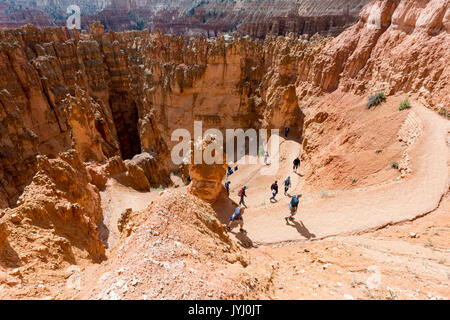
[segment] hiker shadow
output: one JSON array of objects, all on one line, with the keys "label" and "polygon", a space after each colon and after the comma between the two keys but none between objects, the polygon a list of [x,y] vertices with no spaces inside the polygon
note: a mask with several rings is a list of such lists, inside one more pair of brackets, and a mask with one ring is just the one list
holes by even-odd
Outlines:
[{"label": "hiker shadow", "polygon": [[218,200],[213,204],[212,205],[213,210],[214,210],[219,221],[223,224],[228,224],[229,220],[229,219],[235,210],[238,205],[236,202],[229,198],[227,194],[226,193],[222,193]]},{"label": "hiker shadow", "polygon": [[230,232],[233,233],[238,241],[238,244],[245,248],[258,248],[248,236],[247,233],[239,232]]},{"label": "hiker shadow", "polygon": [[315,234],[309,232],[309,231],[301,221],[299,222],[295,221],[291,221],[287,222],[288,225],[292,227],[295,227],[298,233],[307,239],[315,238],[316,237]]},{"label": "hiker shadow", "polygon": [[305,176],[301,174],[302,173],[294,172],[296,174],[301,177]]}]

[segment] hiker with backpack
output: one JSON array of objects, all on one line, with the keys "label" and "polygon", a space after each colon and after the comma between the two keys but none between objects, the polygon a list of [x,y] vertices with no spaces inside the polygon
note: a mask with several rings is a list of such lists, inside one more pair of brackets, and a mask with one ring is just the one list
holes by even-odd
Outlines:
[{"label": "hiker with backpack", "polygon": [[288,137],[289,129],[290,131],[289,127],[285,127],[285,137],[286,139]]},{"label": "hiker with backpack", "polygon": [[227,170],[226,177],[228,178],[233,172],[232,168],[229,166],[228,165]]},{"label": "hiker with backpack", "polygon": [[297,212],[298,207],[299,203],[299,200],[302,196],[302,194],[297,194],[299,195],[294,195],[289,203],[290,212],[290,216],[286,217],[285,218],[287,224],[289,224],[289,220],[292,221],[294,220],[294,216]]},{"label": "hiker with backpack", "polygon": [[284,194],[286,195],[287,192],[291,185],[290,176],[288,176],[284,181]]},{"label": "hiker with backpack", "polygon": [[278,192],[278,185],[276,180],[271,186],[271,189],[272,195],[269,200],[272,202],[272,200],[273,200],[277,201],[276,200],[275,198]]},{"label": "hiker with backpack", "polygon": [[228,195],[229,197],[229,187],[231,182],[230,181],[226,181],[228,182],[225,182],[225,187]]},{"label": "hiker with backpack", "polygon": [[243,204],[246,208],[246,204],[244,202],[244,197],[247,197],[245,192],[246,188],[246,186],[244,186],[238,191],[238,195],[240,198],[239,205]]},{"label": "hiker with backpack", "polygon": [[240,226],[240,232],[242,233],[246,233],[246,230],[243,229],[243,224],[244,224],[242,215],[243,215],[245,209],[246,208],[242,206],[238,206],[235,210],[231,217],[230,216],[229,222],[226,228],[230,233],[231,229],[231,224],[235,221],[237,221]]},{"label": "hiker with backpack", "polygon": [[296,157],[293,162],[293,171],[296,172],[298,167],[299,167],[300,163],[300,161],[299,157]]}]

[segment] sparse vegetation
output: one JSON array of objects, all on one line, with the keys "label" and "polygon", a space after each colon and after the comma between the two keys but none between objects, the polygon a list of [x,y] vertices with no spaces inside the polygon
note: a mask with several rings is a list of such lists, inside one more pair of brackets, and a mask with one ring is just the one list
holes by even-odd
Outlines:
[{"label": "sparse vegetation", "polygon": [[392,161],[391,164],[391,168],[398,169],[399,169],[399,165],[398,162],[394,161]]},{"label": "sparse vegetation", "polygon": [[359,179],[353,177],[350,179],[352,184],[355,184],[358,180]]},{"label": "sparse vegetation", "polygon": [[377,153],[377,154],[382,152],[384,150],[380,149],[376,149],[375,153]]},{"label": "sparse vegetation", "polygon": [[137,21],[136,23],[136,27],[135,25],[134,30],[144,30],[145,26],[145,22],[143,21]]},{"label": "sparse vegetation", "polygon": [[398,107],[399,111],[400,111],[411,108],[411,106],[408,96],[407,98],[403,100],[400,104],[399,109]]},{"label": "sparse vegetation", "polygon": [[398,297],[396,293],[390,288],[388,286],[387,290],[388,288],[389,294],[388,299],[392,300],[396,300]]},{"label": "sparse vegetation", "polygon": [[450,112],[448,112],[443,108],[441,108],[438,112],[438,114],[445,117],[450,118]]},{"label": "sparse vegetation", "polygon": [[385,92],[379,92],[370,96],[366,105],[366,108],[369,109],[380,104],[387,99],[384,93]]}]

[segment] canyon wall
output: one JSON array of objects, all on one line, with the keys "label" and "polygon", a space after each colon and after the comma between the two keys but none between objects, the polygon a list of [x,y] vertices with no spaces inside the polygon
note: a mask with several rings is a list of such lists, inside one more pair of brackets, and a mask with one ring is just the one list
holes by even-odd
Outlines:
[{"label": "canyon wall", "polygon": [[121,31],[147,28],[152,31],[158,29],[167,33],[182,34],[189,36],[201,35],[210,36],[215,36],[219,33],[224,33],[236,31],[239,35],[248,35],[262,38],[269,34],[282,35],[292,32],[297,35],[304,34],[312,35],[316,33],[336,35],[352,24],[356,22],[361,9],[370,0],[322,0],[318,1],[300,0],[249,0],[245,1],[225,0],[204,0],[200,1],[188,0],[143,0],[139,1],[131,0],[110,0],[94,1],[78,0],[46,1],[11,0],[2,4],[0,11],[0,27],[19,27],[25,24],[30,23],[42,27],[53,25],[65,26],[66,20],[70,14],[66,13],[66,8],[73,4],[80,6],[82,17],[82,28],[86,30],[92,21],[100,21],[108,30]]},{"label": "canyon wall", "polygon": [[[36,163],[36,156],[40,154],[54,157],[60,152],[73,147],[78,151],[82,161],[102,161],[115,155],[120,155],[127,160],[144,150],[158,153],[159,160],[164,159],[164,147],[156,129],[151,125],[155,120],[149,113],[139,119],[138,110],[146,108],[144,98],[139,92],[143,83],[136,79],[139,75],[138,57],[132,55],[134,49],[123,50],[119,42],[135,38],[139,33],[121,35],[117,38],[114,33],[103,35],[103,27],[93,24],[92,35],[74,33],[70,35],[68,31],[58,28],[49,28],[42,30],[30,26],[14,30],[5,30],[0,33],[0,51],[1,67],[0,86],[1,124],[0,139],[1,143],[0,200],[1,207],[14,204],[18,196],[34,175]],[[138,120],[142,131],[146,133],[145,144],[141,149]]]},{"label": "canyon wall", "polygon": [[[166,169],[176,169],[170,158],[171,147],[179,141],[170,141],[173,130],[183,127],[193,133],[193,120],[201,120],[204,129],[215,128],[223,131],[227,128],[280,128],[288,126],[302,130],[304,121],[322,121],[326,115],[320,116],[311,106],[318,96],[338,91],[364,95],[383,90],[386,94],[409,93],[432,109],[448,111],[449,89],[449,14],[448,1],[420,0],[416,1],[375,1],[362,10],[359,21],[336,38],[316,36],[268,36],[264,41],[236,37],[230,40],[221,37],[214,40],[201,36],[187,40],[184,36],[167,35],[160,32],[134,31],[120,33],[106,32],[100,23],[92,23],[89,33],[70,33],[67,29],[55,28],[38,29],[29,25],[20,29],[0,31],[0,147],[0,201],[1,207],[12,206],[36,171],[36,156],[40,154],[55,157],[59,152],[72,148],[76,149],[82,161],[102,162],[114,156],[131,159],[142,152],[149,153],[144,157],[154,164],[142,165],[149,181],[157,184],[159,177],[168,176]],[[308,140],[308,130],[303,130],[304,137]]]}]

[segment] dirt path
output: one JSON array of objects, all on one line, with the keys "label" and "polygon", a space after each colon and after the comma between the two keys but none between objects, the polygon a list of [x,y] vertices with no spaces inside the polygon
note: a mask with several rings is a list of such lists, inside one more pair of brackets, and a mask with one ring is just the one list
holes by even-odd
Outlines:
[{"label": "dirt path", "polygon": [[[416,105],[411,109],[421,121],[423,125],[423,131],[409,152],[412,159],[411,165],[413,172],[405,178],[363,188],[340,192],[336,195],[322,198],[319,194],[305,194],[296,221],[287,225],[284,218],[289,212],[288,207],[289,197],[283,195],[282,182],[286,176],[290,175],[293,183],[292,194],[301,191],[302,177],[292,172],[291,163],[300,149],[300,144],[294,140],[285,140],[281,137],[280,152],[281,159],[280,168],[275,176],[258,175],[256,169],[248,170],[246,166],[242,166],[229,178],[232,182],[231,198],[237,202],[238,198],[236,194],[239,187],[244,183],[248,188],[246,203],[248,207],[245,216],[245,227],[248,232],[247,237],[255,244],[266,245],[284,242],[323,238],[335,235],[342,235],[356,233],[403,221],[410,220],[430,212],[438,206],[442,196],[448,188],[448,156],[449,152],[447,139],[449,123],[431,111],[421,106]],[[270,185],[277,178],[280,188],[277,203],[269,203]]]},{"label": "dirt path", "polygon": [[[266,165],[239,165],[239,170],[229,177],[232,182],[230,198],[224,197],[213,205],[222,223],[226,223],[238,202],[237,191],[244,183],[248,188],[246,201],[248,208],[244,216],[246,235],[233,230],[232,235],[238,243],[245,247],[261,247],[248,251],[254,263],[273,261],[278,267],[274,278],[275,298],[291,299],[314,298],[346,299],[350,297],[361,298],[421,298],[448,297],[448,243],[448,199],[441,202],[442,196],[448,191],[449,123],[434,113],[422,107],[416,106],[410,110],[422,121],[423,131],[409,151],[413,172],[403,179],[396,179],[379,184],[332,194],[325,197],[320,193],[306,193],[295,222],[287,225],[284,218],[288,213],[289,196],[283,194],[283,179],[290,175],[292,182],[291,194],[301,192],[304,181],[302,175],[292,172],[292,161],[301,151],[299,140],[280,137],[280,169],[273,175],[262,175],[260,169]],[[160,190],[142,193],[121,185],[113,180],[109,180],[106,190],[101,193],[104,212],[104,222],[109,231],[103,235],[111,250],[118,241],[117,221],[124,209],[143,210],[160,195]],[[82,298],[89,294],[98,278],[110,274],[110,265],[106,263],[87,268],[83,273],[83,283],[90,283],[74,298]],[[278,202],[269,202],[271,182],[278,179],[279,187]],[[404,226],[396,225],[400,222],[411,220],[433,211],[438,207],[439,215],[430,214]],[[381,284],[374,283],[379,274],[381,278]],[[376,230],[387,225],[395,225],[391,228]],[[362,232],[357,237],[349,235]],[[306,241],[327,238],[322,241]],[[411,237],[411,231],[418,236]]]},{"label": "dirt path", "polygon": [[[261,169],[270,166],[249,164],[239,165],[239,169],[228,178],[231,182],[230,199],[221,199],[214,206],[222,223],[227,222],[239,200],[237,192],[242,185],[248,186],[246,202],[248,207],[245,214],[245,228],[248,232],[246,236],[233,232],[237,241],[246,245],[269,245],[326,238],[337,235],[347,235],[370,231],[384,226],[414,219],[432,211],[437,207],[443,195],[448,190],[448,165],[449,153],[448,140],[449,125],[447,121],[428,109],[416,104],[411,110],[422,123],[422,132],[409,151],[413,173],[402,179],[396,179],[371,186],[324,195],[320,192],[304,194],[296,221],[287,224],[284,218],[289,214],[288,204],[290,200],[290,195],[301,192],[304,181],[302,175],[292,171],[292,160],[302,151],[298,138],[290,136],[288,140],[281,136],[279,149],[280,163],[275,175],[263,175]],[[116,223],[121,213],[127,208],[141,210],[147,207],[158,196],[159,191],[142,193],[118,184],[113,180],[109,180],[107,189],[102,194],[102,203],[105,213],[104,224],[109,226],[107,233],[102,234],[110,249],[119,239]],[[270,202],[270,186],[277,179],[280,189],[275,203]],[[287,176],[291,176],[292,186],[287,195],[283,194],[283,181]],[[247,164],[250,157],[246,156]]]},{"label": "dirt path", "polygon": [[101,229],[100,236],[107,245],[107,249],[111,249],[118,241],[120,237],[117,227],[117,222],[123,212],[128,208],[130,208],[134,211],[142,210],[149,206],[152,200],[159,196],[158,195],[160,191],[157,190],[149,192],[139,192],[131,188],[124,186],[113,179],[109,179],[105,191],[101,191],[102,207],[104,214],[103,223],[105,227]]}]

